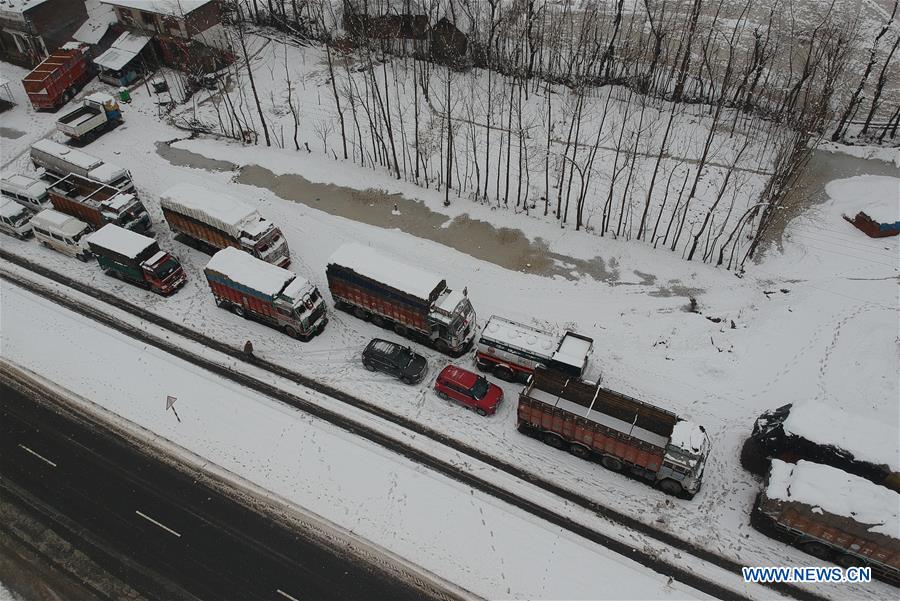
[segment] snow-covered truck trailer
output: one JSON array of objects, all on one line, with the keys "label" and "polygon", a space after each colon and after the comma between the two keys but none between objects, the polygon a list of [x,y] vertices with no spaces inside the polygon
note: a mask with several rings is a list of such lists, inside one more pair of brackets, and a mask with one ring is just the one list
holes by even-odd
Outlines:
[{"label": "snow-covered truck trailer", "polygon": [[316,287],[304,278],[284,269],[252,256],[234,247],[228,247],[215,253],[205,269],[205,274],[218,306],[232,311],[239,316],[258,321],[279,329],[292,337],[307,341],[322,331],[328,321],[324,300]]},{"label": "snow-covered truck trailer", "polygon": [[517,425],[520,432],[538,438],[553,447],[566,450],[580,458],[598,461],[609,470],[627,472],[655,484],[666,493],[691,499],[700,489],[704,469],[710,449],[709,439],[703,427],[682,419],[673,413],[605,388],[596,383],[566,376],[539,365],[519,396]]},{"label": "snow-covered truck trailer", "polygon": [[871,566],[873,573],[895,584],[900,584],[900,494],[894,491],[833,467],[801,460],[794,464],[774,459],[763,491],[757,496],[751,515],[751,525],[765,534],[785,541],[822,560],[833,561],[845,567],[856,566]]},{"label": "snow-covered truck trailer", "polygon": [[369,247],[352,243],[343,245],[331,256],[326,271],[329,288],[337,308],[351,312],[359,318],[369,320],[381,327],[392,328],[397,334],[429,345],[446,354],[458,356],[470,349],[475,335],[476,316],[465,289],[461,292],[450,290],[443,278],[378,255]]},{"label": "snow-covered truck trailer", "polygon": [[85,97],[82,105],[59,118],[56,124],[57,129],[67,136],[79,142],[88,142],[94,139],[100,134],[116,126],[122,122],[121,112],[118,104],[114,97],[104,92],[96,92]]},{"label": "snow-covered truck trailer", "polygon": [[51,185],[48,189],[48,194],[53,207],[59,211],[77,217],[86,222],[95,230],[111,223],[136,232],[143,233],[150,231],[152,225],[149,213],[134,193],[121,191],[114,187],[74,174],[70,174]]},{"label": "snow-covered truck trailer", "polygon": [[525,382],[539,364],[572,377],[582,377],[593,346],[593,339],[570,331],[560,336],[494,315],[488,319],[477,340],[475,362],[479,370],[491,372],[501,380]]},{"label": "snow-covered truck trailer", "polygon": [[105,274],[147,289],[164,296],[171,295],[184,285],[186,278],[183,268],[177,258],[160,249],[156,240],[109,223],[87,238],[87,244]]},{"label": "snow-covered truck trailer", "polygon": [[166,190],[161,197],[161,207],[165,218],[173,232],[181,235],[186,243],[211,254],[228,247],[238,248],[261,260],[286,268],[291,262],[287,243],[280,229],[260,215],[257,210],[230,196],[211,191],[206,188],[192,184],[180,183]]},{"label": "snow-covered truck trailer", "polygon": [[756,420],[750,437],[745,441],[741,453],[741,462],[745,469],[758,475],[765,475],[771,458],[792,462],[802,459],[831,466],[900,492],[900,432],[894,424],[876,421],[810,401],[805,401],[786,405],[764,413]]},{"label": "snow-covered truck trailer", "polygon": [[114,187],[123,192],[134,192],[134,186],[130,171],[95,157],[83,151],[72,148],[49,139],[42,139],[31,145],[30,152],[30,157],[33,164],[36,168],[42,168],[51,175],[61,178],[71,174],[75,174]]}]

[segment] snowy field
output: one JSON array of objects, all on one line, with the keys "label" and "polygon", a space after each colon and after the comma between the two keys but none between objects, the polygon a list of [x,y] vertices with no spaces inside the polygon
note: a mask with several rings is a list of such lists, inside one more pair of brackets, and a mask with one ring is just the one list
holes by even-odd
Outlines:
[{"label": "snowy field", "polygon": [[[895,425],[898,421],[897,277],[900,266],[897,238],[872,240],[847,224],[840,215],[864,207],[866,199],[897,192],[900,173],[874,178],[863,174],[829,188],[836,196],[790,222],[780,248],[771,248],[743,277],[653,250],[649,245],[561,230],[556,224],[463,201],[441,208],[442,195],[317,153],[307,154],[199,139],[175,144],[207,157],[242,165],[260,165],[276,174],[297,173],[311,181],[400,193],[451,219],[462,216],[521,231],[530,242],[542,242],[557,264],[572,267],[567,276],[548,277],[506,269],[494,263],[402,231],[403,215],[396,215],[397,227],[375,227],[285,200],[266,189],[231,182],[233,171],[215,172],[176,166],[156,154],[156,142],[184,137],[184,133],[160,122],[143,89],[136,89],[134,104],[124,107],[125,124],[84,149],[130,169],[142,199],[154,219],[160,244],[180,257],[190,278],[186,287],[168,300],[101,276],[97,265],[79,263],[30,243],[2,238],[3,248],[35,260],[239,347],[249,337],[259,355],[330,383],[504,458],[576,491],[732,559],[752,565],[808,565],[810,556],[756,533],[748,524],[749,509],[760,483],[739,468],[738,451],[757,414],[792,401],[809,400]],[[609,387],[669,409],[708,428],[713,447],[702,490],[693,501],[682,501],[526,438],[515,432],[515,387],[504,385],[507,400],[493,417],[484,419],[438,400],[430,390],[434,374],[450,360],[424,348],[433,377],[413,388],[363,370],[358,355],[369,338],[386,332],[345,314],[333,312],[324,334],[306,345],[217,309],[201,273],[209,257],[175,242],[162,220],[158,199],[165,188],[183,180],[244,198],[281,227],[291,247],[294,270],[318,286],[328,298],[324,269],[328,256],[344,242],[359,241],[410,264],[445,276],[451,288],[466,287],[482,324],[491,313],[554,330],[570,327],[596,339],[592,368]],[[3,115],[3,126],[23,133],[17,138],[3,137],[3,174],[30,168],[23,154],[30,143],[53,131],[53,115],[32,113],[18,87],[11,86],[21,104]],[[844,589],[818,587],[817,592],[835,597],[887,598],[895,589],[878,583]],[[22,76],[17,69],[1,64],[3,75],[14,81]],[[689,295],[696,298],[701,314],[685,312]],[[588,276],[585,266],[601,269],[608,277]],[[455,362],[471,367],[470,356]]]}]

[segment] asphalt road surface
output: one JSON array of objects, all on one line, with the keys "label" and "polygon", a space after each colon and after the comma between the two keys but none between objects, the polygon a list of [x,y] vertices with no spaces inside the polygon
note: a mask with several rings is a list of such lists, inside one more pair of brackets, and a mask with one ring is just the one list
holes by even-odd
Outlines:
[{"label": "asphalt road surface", "polygon": [[45,514],[56,514],[64,521],[90,533],[92,539],[101,541],[107,562],[121,562],[117,574],[130,573],[129,584],[142,591],[158,592],[151,574],[160,574],[192,596],[204,599],[266,599],[281,601],[316,599],[423,599],[422,591],[297,533],[138,450],[125,441],[73,416],[53,411],[0,382],[0,479],[4,486],[0,493],[7,496],[13,488],[27,490],[28,496],[39,501]]}]

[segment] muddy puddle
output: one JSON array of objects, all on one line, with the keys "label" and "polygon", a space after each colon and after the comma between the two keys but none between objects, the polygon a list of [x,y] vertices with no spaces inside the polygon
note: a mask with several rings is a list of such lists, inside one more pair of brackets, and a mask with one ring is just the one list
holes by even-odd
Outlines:
[{"label": "muddy puddle", "polygon": [[678,281],[658,282],[655,275],[636,272],[637,281],[621,281],[621,273],[614,259],[607,261],[598,256],[588,260],[578,259],[552,252],[541,238],[531,241],[519,229],[499,227],[463,214],[452,218],[431,210],[422,202],[407,198],[401,194],[372,189],[360,190],[335,185],[312,182],[297,174],[278,175],[267,169],[256,165],[237,166],[227,161],[214,160],[197,153],[173,147],[167,142],[159,142],[156,152],[172,164],[214,171],[237,171],[234,182],[267,189],[281,198],[321,210],[333,215],[387,229],[396,229],[415,236],[437,242],[479,259],[490,262],[507,269],[551,277],[560,276],[571,281],[585,276],[613,285],[646,286],[656,288],[650,293],[655,296],[697,296],[703,289],[682,286]]}]

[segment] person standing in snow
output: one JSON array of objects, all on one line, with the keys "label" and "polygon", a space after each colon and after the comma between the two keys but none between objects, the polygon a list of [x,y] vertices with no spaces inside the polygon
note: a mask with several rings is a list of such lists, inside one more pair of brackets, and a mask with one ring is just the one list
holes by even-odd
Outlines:
[{"label": "person standing in snow", "polygon": [[249,357],[253,357],[253,347],[252,342],[248,340],[247,342],[246,340],[243,350],[244,354],[249,358]]}]

